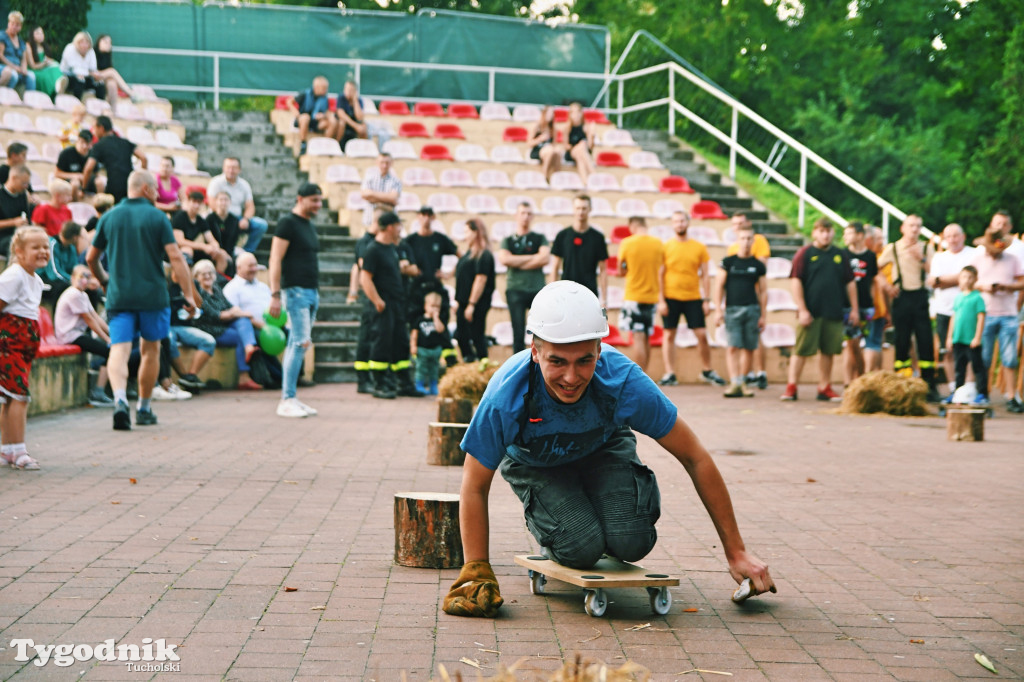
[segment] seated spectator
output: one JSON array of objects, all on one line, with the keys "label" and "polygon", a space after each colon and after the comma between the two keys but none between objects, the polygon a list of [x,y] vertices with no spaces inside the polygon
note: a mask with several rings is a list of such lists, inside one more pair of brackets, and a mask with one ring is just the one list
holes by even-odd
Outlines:
[{"label": "seated spectator", "polygon": [[[62,344],[72,344],[93,355],[91,366],[98,371],[97,383],[89,393],[89,402],[95,407],[113,407],[113,401],[105,392],[108,380],[106,363],[109,353],[110,338],[108,325],[94,308],[87,293],[92,275],[87,265],[79,264],[72,268],[70,285],[66,288],[57,301],[54,314],[54,328],[57,341]],[[68,224],[82,229],[73,223]]]},{"label": "seated spectator", "polygon": [[231,305],[240,309],[249,315],[253,326],[256,331],[262,330],[266,323],[262,316],[269,308],[271,301],[271,291],[267,284],[257,279],[257,274],[260,268],[254,255],[247,253],[242,253],[236,261],[237,275],[222,288],[225,297]]},{"label": "seated spectator", "polygon": [[239,374],[238,390],[259,390],[263,388],[250,378],[248,360],[258,347],[250,313],[230,304],[216,280],[217,273],[209,261],[200,261],[193,266],[193,274],[202,302],[201,315],[195,322],[196,327],[214,337],[219,346],[234,346],[236,350],[236,361]]},{"label": "seated spectator", "polygon": [[594,170],[595,166],[592,155],[592,150],[594,146],[595,124],[584,120],[582,104],[577,100],[570,104],[569,111],[568,126],[566,138],[567,142],[567,149],[565,153],[565,161],[575,163],[582,182],[585,186],[590,175]]},{"label": "seated spectator", "polygon": [[[70,183],[73,201],[80,201],[84,198],[86,193],[92,194],[105,188],[106,180],[105,176],[93,176],[88,187],[83,187],[82,183],[84,167],[87,161],[92,145],[92,133],[88,130],[84,129],[79,132],[74,145],[64,148],[58,156],[54,173],[55,177]],[[96,185],[100,185],[99,190]]]},{"label": "seated spectator", "polygon": [[[90,130],[85,121],[87,110],[84,104],[78,103],[72,109],[69,117],[62,125],[59,134],[59,140],[64,148],[75,144],[82,130]],[[92,139],[91,131],[89,139],[91,145]]]},{"label": "seated spectator", "polygon": [[46,266],[35,271],[50,288],[43,291],[43,300],[52,304],[58,300],[65,290],[73,284],[72,277],[75,267],[80,264],[80,257],[81,253],[78,248],[79,238],[83,228],[69,219],[62,226],[57,236],[49,236],[50,259]]},{"label": "seated spectator", "polygon": [[0,183],[6,183],[7,181],[10,169],[16,166],[25,165],[27,162],[27,146],[18,142],[12,142],[7,146],[6,153],[7,156],[5,164],[0,165]]},{"label": "seated spectator", "polygon": [[336,138],[337,120],[333,113],[329,111],[329,103],[328,94],[329,83],[326,77],[318,76],[313,79],[312,86],[300,92],[288,102],[290,109],[297,111],[297,117],[293,125],[298,129],[300,145],[300,154],[304,154],[306,150],[306,143],[311,134],[318,134]]},{"label": "seated spectator", "polygon": [[255,204],[251,187],[247,181],[240,177],[241,164],[237,157],[226,157],[223,162],[221,174],[213,177],[207,187],[207,196],[215,196],[221,192],[227,192],[231,199],[229,211],[239,219],[239,231],[247,235],[243,248],[249,252],[255,252],[268,228],[266,220],[255,216]]},{"label": "seated spectator", "polygon": [[392,158],[390,154],[383,152],[377,158],[377,167],[368,170],[361,187],[361,196],[368,204],[364,216],[364,225],[375,224],[380,215],[386,212],[393,212],[399,200],[402,190],[402,182],[391,172]]},{"label": "seated spectator", "polygon": [[357,85],[351,79],[344,84],[343,92],[337,98],[337,106],[336,110],[337,122],[336,136],[343,150],[349,140],[359,138],[368,138],[368,129],[364,117],[363,101],[358,95]]},{"label": "seated spectator", "polygon": [[11,167],[7,180],[0,191],[0,258],[8,259],[10,250],[10,242],[15,231],[18,227],[29,224],[28,215],[29,211],[28,194],[27,190],[30,184],[31,174],[28,168],[22,164]]},{"label": "seated spectator", "polygon": [[27,44],[20,38],[19,34],[24,22],[24,17],[19,11],[9,12],[7,29],[0,37],[0,62],[2,66],[0,70],[0,86],[15,87],[21,83],[25,90],[36,90],[36,75],[29,67],[28,57],[29,52]]},{"label": "seated spectator", "polygon": [[206,217],[206,221],[212,231],[217,238],[222,249],[234,257],[240,250],[243,254],[248,252],[237,247],[239,236],[239,221],[230,211],[230,195],[226,192],[220,192],[212,198],[213,210]]},{"label": "seated spectator", "polygon": [[46,50],[44,30],[42,26],[35,26],[28,40],[28,63],[35,76],[37,90],[43,92],[53,99],[58,94],[63,93],[67,86],[67,77],[62,74],[58,62],[47,55]]},{"label": "seated spectator", "polygon": [[184,202],[185,189],[179,178],[174,175],[174,159],[170,156],[163,156],[160,161],[159,170],[156,176],[158,196],[155,204],[157,208],[172,215],[180,209]]},{"label": "seated spectator", "polygon": [[112,40],[108,34],[99,34],[96,43],[96,55],[97,73],[95,79],[105,84],[107,93],[107,99],[112,108],[116,109],[119,89],[134,101],[136,97],[131,88],[112,65]]},{"label": "seated spectator", "polygon": [[[216,350],[216,340],[208,333],[199,329],[195,325],[202,299],[193,287],[193,304],[196,308],[195,317],[184,310],[185,298],[172,270],[170,274],[169,292],[170,308],[176,312],[171,318],[166,357],[162,356],[161,368],[158,374],[158,385],[170,392],[174,392],[169,385],[171,366],[179,373],[179,384],[194,393],[206,389],[206,384],[197,376]],[[180,357],[179,345],[196,348],[189,367],[185,368]]]},{"label": "seated spectator", "polygon": [[58,178],[53,178],[49,184],[50,201],[42,203],[35,207],[32,214],[32,222],[44,228],[50,237],[57,237],[65,223],[72,219],[71,211],[68,207],[72,197],[72,187],[70,183]]},{"label": "seated spectator", "polygon": [[81,30],[64,49],[60,63],[60,68],[63,74],[68,77],[68,91],[80,100],[87,90],[93,90],[98,98],[107,99],[107,91],[103,82],[99,77],[96,54],[92,47],[92,39],[89,33]]},{"label": "seated spectator", "polygon": [[190,265],[203,260],[212,260],[216,265],[217,269],[223,272],[231,261],[230,257],[220,244],[204,218],[199,214],[203,203],[203,194],[198,191],[192,191],[186,197],[183,209],[178,211],[172,219],[172,226],[178,245]]},{"label": "seated spectator", "polygon": [[543,109],[541,117],[528,143],[531,148],[530,158],[539,161],[546,180],[550,183],[553,173],[558,171],[560,167],[560,150],[557,144],[554,123],[554,112],[552,107],[547,106]]}]

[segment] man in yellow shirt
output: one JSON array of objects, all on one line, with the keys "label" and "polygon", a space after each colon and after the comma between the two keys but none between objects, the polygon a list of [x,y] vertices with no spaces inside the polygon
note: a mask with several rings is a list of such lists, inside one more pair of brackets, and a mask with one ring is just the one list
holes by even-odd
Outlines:
[{"label": "man in yellow shirt", "polygon": [[646,372],[650,351],[650,336],[653,331],[655,307],[659,300],[659,273],[664,257],[664,245],[660,239],[649,234],[644,217],[631,217],[628,222],[632,235],[620,243],[618,252],[619,268],[624,275],[626,283],[623,306],[620,312],[619,323],[620,329],[631,331],[635,340],[636,362]]},{"label": "man in yellow shirt", "polygon": [[672,215],[671,224],[675,236],[665,244],[664,259],[660,272],[661,296],[658,305],[658,311],[662,318],[665,332],[662,348],[665,367],[665,374],[659,382],[662,386],[678,384],[674,370],[675,348],[675,336],[680,316],[685,316],[686,323],[696,336],[702,364],[701,379],[707,383],[725,385],[725,380],[710,367],[710,348],[707,339],[705,317],[710,309],[710,256],[704,244],[687,236],[690,218],[685,211],[677,211]]},{"label": "man in yellow shirt", "polygon": [[[744,383],[748,385],[755,385],[762,390],[767,389],[768,383],[765,369],[766,361],[766,353],[764,344],[759,341],[757,349],[753,355],[753,370],[746,375]],[[752,256],[766,265],[771,255],[771,249],[768,241],[761,233],[755,233],[752,249]],[[732,228],[737,235],[743,230],[749,230],[753,229],[752,223],[743,211],[732,214],[731,218]],[[736,241],[728,247],[726,256],[733,256],[738,254],[740,247],[738,236]]]}]

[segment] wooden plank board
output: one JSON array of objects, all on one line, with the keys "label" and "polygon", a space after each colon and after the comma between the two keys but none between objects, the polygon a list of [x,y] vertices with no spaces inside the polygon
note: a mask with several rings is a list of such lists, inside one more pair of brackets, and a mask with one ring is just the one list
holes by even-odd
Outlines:
[{"label": "wooden plank board", "polygon": [[541,555],[514,555],[515,562],[524,567],[560,581],[586,588],[655,587],[679,585],[679,579],[665,574],[653,572],[641,566],[625,562],[604,555],[592,569],[580,570],[561,565]]}]

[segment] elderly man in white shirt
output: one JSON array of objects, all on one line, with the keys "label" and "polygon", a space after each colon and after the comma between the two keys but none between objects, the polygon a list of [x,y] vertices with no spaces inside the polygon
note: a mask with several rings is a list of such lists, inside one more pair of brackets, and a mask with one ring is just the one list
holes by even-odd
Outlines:
[{"label": "elderly man in white shirt", "polygon": [[953,311],[953,304],[959,291],[959,274],[963,267],[970,264],[975,255],[975,247],[965,245],[965,233],[958,223],[950,223],[943,228],[942,239],[947,249],[938,253],[933,257],[927,285],[934,289],[933,304],[940,359],[944,366],[951,392],[955,387],[952,354],[952,349],[946,348],[947,334]]},{"label": "elderly man in white shirt", "polygon": [[252,324],[258,333],[266,324],[262,315],[268,310],[271,300],[271,292],[268,285],[258,280],[256,276],[259,269],[256,258],[253,254],[245,252],[237,257],[236,264],[236,276],[224,286],[223,292],[228,301],[233,305],[252,315]]}]

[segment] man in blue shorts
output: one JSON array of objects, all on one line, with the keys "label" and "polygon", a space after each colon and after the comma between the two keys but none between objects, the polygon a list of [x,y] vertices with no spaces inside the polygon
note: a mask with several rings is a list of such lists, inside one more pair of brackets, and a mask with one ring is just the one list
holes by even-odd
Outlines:
[{"label": "man in blue shorts", "polygon": [[[127,180],[127,199],[106,213],[100,220],[86,260],[93,274],[104,287],[111,345],[108,361],[108,372],[115,405],[113,424],[114,430],[131,430],[131,421],[127,398],[128,362],[134,340],[140,336],[141,362],[138,375],[139,402],[136,413],[136,425],[154,425],[157,419],[150,406],[151,395],[158,376],[160,344],[170,331],[170,304],[163,263],[166,256],[182,289],[186,312],[194,312],[192,280],[187,263],[176,242],[170,222],[164,213],[154,206],[157,196],[157,183],[149,171],[134,171]],[[107,254],[109,275],[99,261],[103,252]]]},{"label": "man in blue shorts", "polygon": [[488,496],[494,473],[499,470],[523,503],[527,526],[548,557],[562,564],[585,570],[607,553],[625,561],[637,561],[649,553],[657,540],[655,524],[660,515],[660,494],[654,474],[637,456],[634,429],[653,438],[685,467],[719,534],[733,578],[738,582],[749,576],[757,593],[775,589],[767,565],[745,549],[723,479],[706,449],[677,414],[676,407],[632,361],[600,340],[609,333],[605,313],[593,291],[573,281],[557,281],[540,290],[533,303],[526,326],[533,335],[532,346],[509,359],[492,378],[460,446],[467,452],[460,495],[460,529],[466,562],[444,601],[443,610],[452,615],[492,617],[503,602],[489,559]]}]

